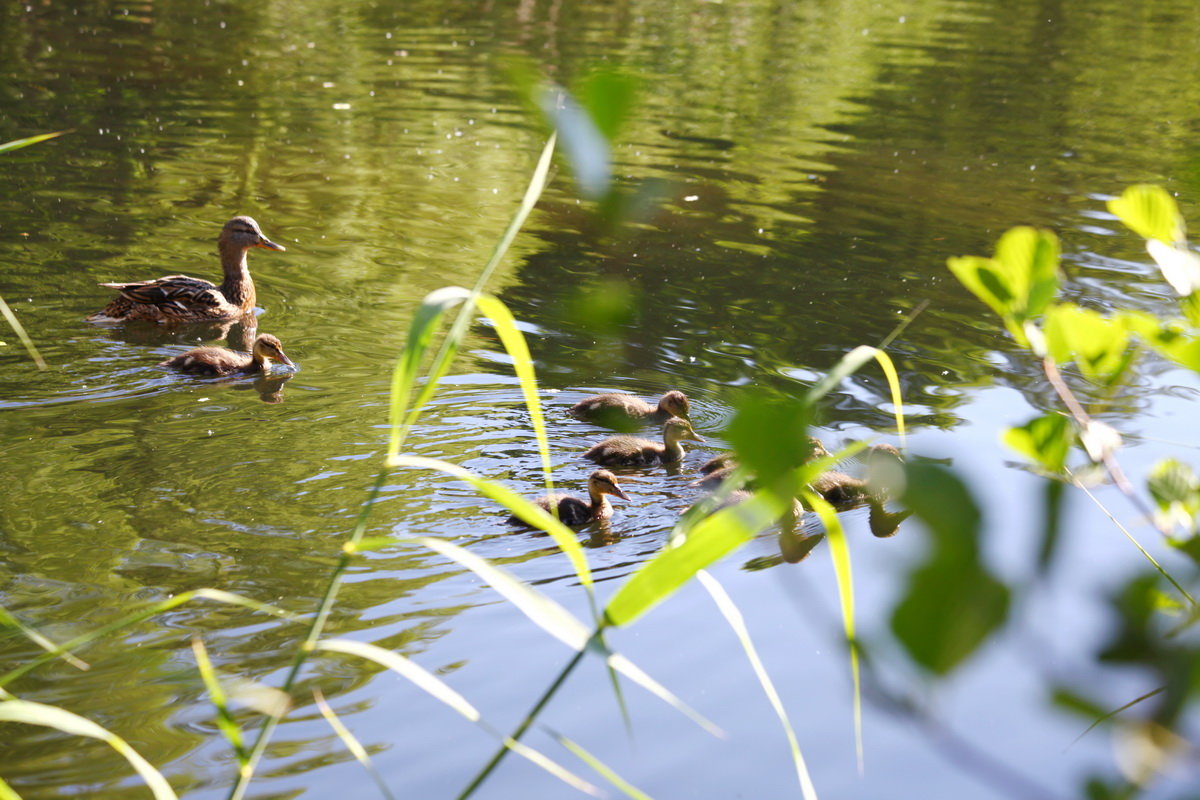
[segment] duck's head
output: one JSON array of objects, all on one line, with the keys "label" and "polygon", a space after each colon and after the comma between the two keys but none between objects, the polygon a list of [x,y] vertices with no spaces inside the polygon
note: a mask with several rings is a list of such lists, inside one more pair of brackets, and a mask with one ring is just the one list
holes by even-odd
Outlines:
[{"label": "duck's head", "polygon": [[237,216],[225,223],[217,243],[222,248],[231,248],[239,250],[245,250],[255,247],[279,251],[286,251],[285,247],[269,240],[263,235],[257,222],[249,216]]},{"label": "duck's head", "polygon": [[807,437],[808,453],[806,459],[806,463],[814,460],[830,456],[829,452],[819,438],[812,436]]},{"label": "duck's head", "polygon": [[683,392],[677,390],[673,390],[664,394],[660,400],[658,406],[660,410],[668,412],[671,416],[686,419],[690,419],[690,404],[688,399]]},{"label": "duck's head", "polygon": [[676,417],[668,420],[664,425],[664,440],[671,443],[674,443],[684,439],[700,442],[704,441],[693,429],[689,421],[681,418]]},{"label": "duck's head", "polygon": [[284,352],[280,340],[275,336],[268,334],[262,334],[255,339],[252,352],[255,358],[266,361],[275,360],[292,367],[296,367]]},{"label": "duck's head", "polygon": [[593,494],[607,494],[616,496],[626,500],[629,499],[620,487],[614,474],[608,470],[598,469],[593,472],[589,478],[589,491]]}]

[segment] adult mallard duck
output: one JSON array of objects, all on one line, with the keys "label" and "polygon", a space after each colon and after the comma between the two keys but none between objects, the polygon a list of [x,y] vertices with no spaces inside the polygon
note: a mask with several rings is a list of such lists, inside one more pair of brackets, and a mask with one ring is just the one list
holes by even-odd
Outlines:
[{"label": "adult mallard duck", "polygon": [[620,393],[607,393],[586,398],[570,408],[569,413],[576,418],[595,422],[620,429],[641,422],[661,423],[673,417],[689,419],[690,409],[689,400],[683,392],[673,390],[663,394],[656,407],[633,395]]},{"label": "adult mallard duck", "polygon": [[247,353],[218,347],[204,347],[196,348],[161,362],[159,366],[177,369],[192,374],[211,376],[219,376],[237,373],[264,373],[270,370],[270,360],[275,359],[289,366],[295,366],[284,352],[280,340],[271,334],[261,334],[254,341],[251,352]]},{"label": "adult mallard duck", "polygon": [[[564,524],[569,526],[582,525],[595,520],[607,519],[612,516],[613,508],[606,495],[612,495],[628,500],[627,496],[620,487],[615,476],[607,470],[597,469],[589,476],[588,485],[589,503],[574,495],[549,494],[536,500],[536,504],[551,514],[556,507],[559,520]],[[512,515],[506,520],[510,524],[526,524],[519,517]]]},{"label": "adult mallard duck", "polygon": [[247,216],[237,216],[225,224],[218,239],[218,247],[225,278],[220,287],[206,280],[183,275],[170,275],[153,280],[122,283],[100,283],[104,287],[117,289],[119,293],[103,310],[88,317],[91,322],[110,322],[144,320],[162,323],[183,322],[199,322],[237,318],[252,313],[256,302],[255,288],[247,266],[247,251],[254,246],[283,252],[286,248],[269,240],[264,236],[255,220]]},{"label": "adult mallard duck", "polygon": [[679,462],[684,452],[680,440],[705,441],[696,434],[687,420],[671,417],[664,425],[662,443],[626,435],[610,437],[591,447],[583,456],[599,464],[638,466]]}]

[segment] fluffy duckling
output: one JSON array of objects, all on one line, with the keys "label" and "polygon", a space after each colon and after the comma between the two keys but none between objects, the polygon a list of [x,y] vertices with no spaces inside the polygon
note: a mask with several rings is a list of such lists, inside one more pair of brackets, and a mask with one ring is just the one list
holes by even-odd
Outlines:
[{"label": "fluffy duckling", "polygon": [[[558,518],[564,524],[570,526],[582,525],[595,520],[609,519],[612,515],[613,508],[606,495],[612,495],[628,500],[627,496],[620,487],[615,476],[607,470],[597,469],[588,478],[589,503],[576,496],[555,494],[544,496],[534,502],[552,515],[557,507]],[[510,524],[526,524],[519,517],[512,515],[506,520]]]},{"label": "fluffy duckling", "polygon": [[196,348],[161,362],[159,366],[174,368],[193,375],[219,376],[237,373],[264,373],[269,371],[271,358],[290,366],[296,366],[284,353],[280,340],[273,335],[262,334],[255,339],[250,354],[219,347],[204,347]]},{"label": "fluffy duckling", "polygon": [[[730,476],[739,465],[735,455],[731,453],[722,453],[711,458],[700,467],[700,472],[706,476],[694,482],[690,485],[703,488],[714,489]],[[830,455],[820,438],[810,436],[807,440],[810,449],[805,459],[805,463]]]},{"label": "fluffy duckling", "polygon": [[663,395],[656,407],[633,395],[620,393],[607,393],[586,398],[570,408],[569,413],[576,418],[595,422],[617,428],[627,427],[632,424],[646,422],[661,423],[673,417],[689,419],[690,405],[688,398],[680,391],[672,390]]},{"label": "fluffy duckling", "polygon": [[687,420],[671,417],[664,425],[662,443],[626,435],[610,437],[591,447],[583,456],[599,464],[638,466],[679,462],[684,452],[680,440],[705,441],[696,434]]},{"label": "fluffy duckling", "polygon": [[886,493],[880,482],[879,472],[890,464],[903,463],[903,456],[894,446],[885,443],[873,445],[868,449],[866,457],[867,475],[866,479],[854,477],[838,471],[825,472],[812,482],[811,487],[820,494],[831,504],[839,508],[846,508],[881,500]]},{"label": "fluffy duckling", "polygon": [[206,280],[183,275],[171,275],[148,281],[101,283],[103,287],[117,289],[119,293],[103,310],[88,317],[91,322],[109,322],[143,320],[162,323],[211,321],[237,318],[253,312],[256,301],[255,288],[248,269],[247,251],[254,247],[284,252],[285,247],[270,241],[262,233],[256,221],[249,216],[237,216],[225,224],[218,239],[218,247],[225,278],[220,287]]}]

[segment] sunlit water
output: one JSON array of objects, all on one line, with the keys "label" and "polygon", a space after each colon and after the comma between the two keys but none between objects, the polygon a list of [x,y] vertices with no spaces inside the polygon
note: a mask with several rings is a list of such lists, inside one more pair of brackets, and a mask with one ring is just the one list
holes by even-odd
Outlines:
[{"label": "sunlit water", "polygon": [[[1050,404],[1037,370],[943,268],[947,255],[989,252],[998,234],[1013,223],[1045,224],[1064,236],[1068,294],[1092,306],[1130,305],[1166,313],[1170,299],[1134,238],[1105,213],[1103,200],[1133,181],[1165,181],[1191,215],[1200,202],[1191,139],[1198,124],[1193,47],[1158,58],[1158,42],[1194,41],[1196,17],[1184,4],[1141,17],[1129,3],[1073,3],[1052,14],[1036,3],[428,3],[384,5],[262,1],[227,6],[192,0],[177,3],[12,5],[0,11],[0,141],[67,128],[64,138],[0,157],[0,287],[51,365],[36,372],[13,336],[0,334],[0,603],[59,642],[118,618],[128,609],[200,586],[232,590],[303,614],[313,609],[384,454],[389,373],[418,300],[433,288],[473,282],[523,191],[544,135],[504,78],[505,59],[525,56],[567,84],[603,64],[641,77],[638,108],[622,130],[616,155],[620,182],[663,181],[654,213],[612,235],[599,234],[562,171],[490,286],[523,322],[538,366],[558,485],[581,492],[592,466],[579,456],[607,431],[569,418],[565,409],[591,391],[688,392],[704,443],[679,466],[621,472],[627,494],[610,525],[581,532],[603,598],[660,547],[679,512],[697,499],[696,466],[715,451],[740,386],[801,391],[854,345],[876,343],[922,301],[930,305],[893,345],[910,414],[912,452],[950,461],[982,492],[990,562],[1009,581],[1029,577],[1041,483],[1013,466],[996,433]],[[1028,796],[1020,775],[1068,795],[1090,771],[1112,772],[1107,733],[1072,742],[1088,722],[1050,709],[1044,695],[1055,680],[1091,686],[1120,705],[1146,687],[1095,673],[1089,657],[1104,636],[1101,595],[1140,564],[1130,545],[1083,497],[1071,497],[1069,534],[1055,582],[934,695],[945,725],[1014,773],[992,774],[869,701],[865,713],[865,771],[856,768],[848,668],[827,547],[798,565],[781,564],[774,539],[764,536],[713,569],[741,607],[787,705],[821,796]],[[734,637],[703,590],[692,585],[611,642],[730,733],[717,741],[653,698],[629,688],[630,736],[604,671],[592,663],[576,675],[543,717],[655,797],[774,797],[797,792],[786,741]],[[189,797],[222,797],[236,771],[194,667],[191,636],[202,635],[222,675],[279,684],[303,629],[209,603],[184,606],[85,651],[91,671],[51,664],[12,686],[20,696],[66,707],[120,732]],[[329,631],[396,649],[439,674],[503,730],[517,723],[570,655],[469,573],[418,547],[392,546],[366,556],[351,569]],[[314,660],[253,791],[260,797],[368,796],[374,789],[308,699],[320,687],[401,797],[451,796],[486,761],[496,742],[396,676],[345,658]],[[216,278],[215,233],[233,213],[252,214],[287,253],[252,252],[263,331],[278,335],[301,369],[284,382],[204,381],[167,374],[154,365],[212,333],[84,324],[109,296],[96,282],[182,272]],[[412,453],[451,460],[530,495],[541,491],[540,463],[516,382],[491,330],[481,325],[410,441]],[[507,567],[583,617],[589,610],[578,581],[549,539],[504,525],[504,514],[460,482],[403,469],[390,476],[369,521],[370,535],[442,536]],[[26,798],[143,796],[124,763],[103,745],[28,726],[0,726],[0,775]],[[885,655],[889,612],[925,542],[918,525],[876,540],[861,509],[847,513],[860,630]],[[1127,465],[1137,475],[1163,453],[1193,457],[1195,376],[1158,368],[1126,400],[1134,438]],[[818,433],[831,445],[875,435],[892,440],[884,380],[870,367],[829,399]],[[566,789],[528,764],[510,757],[481,796],[562,797]],[[595,288],[632,297],[632,317],[595,328],[584,299]],[[6,669],[35,654],[25,639],[7,637],[0,658]],[[539,728],[530,743],[577,765]]]}]

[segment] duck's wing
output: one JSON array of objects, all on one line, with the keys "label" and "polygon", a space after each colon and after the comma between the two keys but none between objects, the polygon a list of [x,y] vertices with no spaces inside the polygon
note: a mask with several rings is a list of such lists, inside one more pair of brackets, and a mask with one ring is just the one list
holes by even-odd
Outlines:
[{"label": "duck's wing", "polygon": [[218,287],[209,281],[184,275],[170,275],[153,280],[117,283],[100,283],[101,286],[117,290],[123,298],[133,303],[162,307],[164,312],[202,312],[214,310],[226,304],[226,300]]}]

